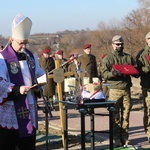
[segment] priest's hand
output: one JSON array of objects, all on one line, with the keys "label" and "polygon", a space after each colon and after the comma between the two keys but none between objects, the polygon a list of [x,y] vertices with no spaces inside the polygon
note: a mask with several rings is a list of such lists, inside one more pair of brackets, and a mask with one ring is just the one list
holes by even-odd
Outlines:
[{"label": "priest's hand", "polygon": [[20,94],[24,95],[28,93],[27,92],[30,90],[30,86],[20,86]]}]

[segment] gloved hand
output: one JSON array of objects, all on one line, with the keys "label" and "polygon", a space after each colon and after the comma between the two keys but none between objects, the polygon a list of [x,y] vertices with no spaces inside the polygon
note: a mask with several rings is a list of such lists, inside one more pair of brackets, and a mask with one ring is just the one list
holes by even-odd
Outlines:
[{"label": "gloved hand", "polygon": [[150,73],[150,65],[149,65],[142,67],[142,71],[145,73]]},{"label": "gloved hand", "polygon": [[113,70],[112,72],[113,76],[121,76],[121,72],[118,70]]}]

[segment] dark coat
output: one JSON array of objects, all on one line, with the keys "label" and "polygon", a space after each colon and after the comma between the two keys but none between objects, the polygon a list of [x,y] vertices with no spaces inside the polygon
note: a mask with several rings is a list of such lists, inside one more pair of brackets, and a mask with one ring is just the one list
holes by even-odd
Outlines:
[{"label": "dark coat", "polygon": [[94,77],[98,77],[98,73],[97,68],[96,58],[95,56],[91,54],[87,55],[85,52],[84,54],[78,57],[78,62],[81,70],[83,70],[80,75],[81,77],[81,81],[82,83],[82,78],[85,77],[89,77],[90,81],[91,84],[92,82],[92,78]]},{"label": "dark coat", "polygon": [[79,87],[79,83],[78,79],[79,81],[79,76],[78,76],[76,64],[74,62],[70,62],[72,63],[68,64],[68,72],[72,72],[74,74],[70,76],[73,77],[75,77],[76,81],[76,91],[78,92]]},{"label": "dark coat", "polygon": [[77,68],[74,62],[72,62],[68,64],[68,72],[72,72],[73,73],[72,77],[76,77],[74,78],[78,79],[77,70]]},{"label": "dark coat", "polygon": [[[55,63],[53,58],[51,57],[50,57],[46,59],[42,56],[39,60],[40,65],[43,70],[47,73],[54,69],[55,67]],[[43,92],[44,96],[49,97],[53,97],[51,96],[55,95],[55,88],[56,84],[52,78],[48,78],[48,83],[45,85],[44,90]]]}]

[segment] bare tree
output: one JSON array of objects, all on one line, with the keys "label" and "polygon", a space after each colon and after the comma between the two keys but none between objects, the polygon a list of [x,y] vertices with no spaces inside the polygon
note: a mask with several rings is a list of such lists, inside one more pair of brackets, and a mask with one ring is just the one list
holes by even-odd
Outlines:
[{"label": "bare tree", "polygon": [[150,6],[150,1],[148,0],[138,0],[139,3],[141,7],[146,8],[148,8],[149,10]]},{"label": "bare tree", "polygon": [[146,8],[139,8],[141,9],[134,10],[126,16],[123,20],[123,25],[122,25],[124,29],[121,31],[123,31],[126,38],[126,40],[128,44],[128,49],[131,49],[132,47],[132,53],[133,55],[137,53],[135,52],[140,49],[144,46],[144,38],[146,33],[150,31],[150,17],[149,19],[150,14],[150,10]]}]

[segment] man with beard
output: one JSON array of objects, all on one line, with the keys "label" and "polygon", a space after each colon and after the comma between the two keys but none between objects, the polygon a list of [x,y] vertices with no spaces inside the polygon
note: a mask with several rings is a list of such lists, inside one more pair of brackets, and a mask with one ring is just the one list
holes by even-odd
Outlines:
[{"label": "man with beard", "polygon": [[129,116],[131,108],[131,94],[130,89],[132,85],[131,78],[130,74],[125,74],[118,70],[115,70],[114,65],[119,65],[120,68],[124,66],[125,65],[135,65],[135,63],[132,57],[128,54],[124,52],[123,53],[124,47],[124,42],[123,38],[119,35],[117,35],[112,38],[112,51],[103,58],[102,61],[100,69],[102,74],[102,77],[106,80],[111,84],[109,92],[109,100],[114,100],[116,101],[115,105],[114,118],[113,123],[114,133],[114,137],[115,144],[114,142],[114,147],[119,147],[124,145],[128,145],[129,143],[128,137],[129,137],[128,133],[129,125]]},{"label": "man with beard", "polygon": [[146,43],[145,47],[141,50],[139,52],[136,57],[136,60],[140,75],[140,84],[142,88],[143,101],[144,109],[144,113],[143,122],[146,135],[148,139],[149,144],[150,142],[150,32],[148,32],[145,37],[145,41]]}]

